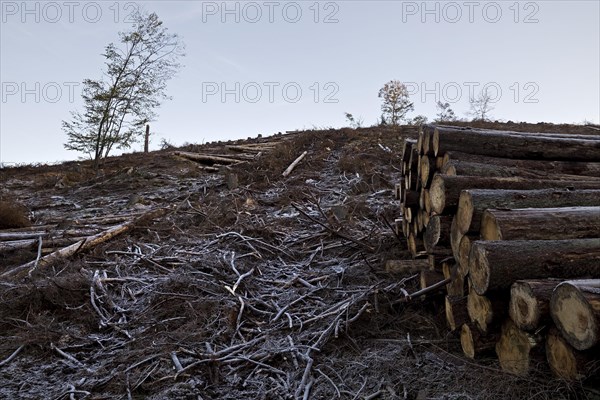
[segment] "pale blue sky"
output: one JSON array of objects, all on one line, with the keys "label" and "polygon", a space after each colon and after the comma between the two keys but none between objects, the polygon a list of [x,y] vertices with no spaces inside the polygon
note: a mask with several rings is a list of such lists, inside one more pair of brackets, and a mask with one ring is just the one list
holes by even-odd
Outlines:
[{"label": "pale blue sky", "polygon": [[[100,78],[103,65],[101,54],[108,43],[118,41],[117,32],[128,29],[127,14],[136,7],[157,13],[171,31],[181,35],[186,45],[185,68],[169,83],[168,91],[174,98],[159,109],[159,119],[151,125],[154,134],[151,148],[157,148],[162,137],[175,144],[252,137],[288,130],[346,125],[344,111],[363,117],[366,126],[376,122],[381,112],[377,90],[390,79],[399,79],[411,87],[415,110],[411,115],[435,116],[435,100],[450,101],[455,112],[463,118],[468,110],[469,87],[479,91],[485,84],[502,92],[491,115],[497,119],[536,122],[600,122],[600,1],[459,1],[455,2],[369,1],[285,1],[227,2],[225,10],[223,2],[179,1],[87,1],[27,2],[2,0],[0,6],[0,80],[3,86],[0,101],[0,163],[49,162],[78,158],[79,154],[64,150],[61,120],[69,118],[69,111],[80,108],[80,82],[86,78]],[[257,87],[263,92],[258,100]],[[222,89],[229,90],[222,99]]]}]

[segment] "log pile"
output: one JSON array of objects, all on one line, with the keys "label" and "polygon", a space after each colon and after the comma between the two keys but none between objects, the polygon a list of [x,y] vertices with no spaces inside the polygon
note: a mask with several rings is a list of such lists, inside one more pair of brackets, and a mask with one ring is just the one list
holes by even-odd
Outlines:
[{"label": "log pile", "polygon": [[[406,238],[409,250],[414,260],[427,260],[425,276],[440,274],[447,283],[445,304],[448,327],[459,335],[465,357],[474,358],[495,353],[503,370],[522,376],[546,364],[558,378],[570,380],[581,380],[600,375],[600,135],[537,134],[427,125],[420,130],[417,140],[406,139],[402,154],[402,181],[397,187],[396,196],[401,202],[401,218],[397,219],[398,229]],[[421,279],[422,291],[432,282]]]}]

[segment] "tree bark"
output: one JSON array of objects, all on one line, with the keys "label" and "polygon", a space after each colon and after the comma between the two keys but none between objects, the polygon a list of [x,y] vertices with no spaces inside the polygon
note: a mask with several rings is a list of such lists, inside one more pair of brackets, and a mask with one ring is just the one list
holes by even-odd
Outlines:
[{"label": "tree bark", "polygon": [[600,189],[589,189],[579,190],[557,189],[519,190],[504,189],[500,190],[486,189],[467,189],[460,194],[456,216],[458,233],[463,234],[469,232],[476,233],[480,232],[481,217],[484,211],[489,208],[541,208],[583,206],[600,206]]},{"label": "tree bark", "polygon": [[436,174],[433,179],[429,190],[431,202],[431,212],[438,215],[444,214],[448,214],[456,212],[460,195],[463,190],[474,189],[516,189],[520,190],[569,188],[574,189],[600,189],[600,180],[581,181],[559,180],[545,180],[535,179],[486,177],[464,176],[451,176]]},{"label": "tree bark", "polygon": [[596,238],[589,239],[555,240],[478,241],[472,244],[471,253],[469,257],[469,274],[473,287],[477,293],[482,295],[491,288],[508,289],[516,280],[533,279],[542,279],[551,277],[564,279],[591,276],[600,276],[600,239]]},{"label": "tree bark", "polygon": [[[550,309],[552,318],[565,339],[577,350],[584,350],[589,349],[600,342],[600,279],[592,279],[588,280],[576,280],[563,282],[557,286],[553,293],[550,303]],[[594,276],[600,276],[598,273]]]},{"label": "tree bark", "polygon": [[435,164],[435,158],[431,158],[426,155],[420,156],[420,163],[419,168],[421,187],[424,188],[429,188],[430,183],[433,176],[436,171]]},{"label": "tree bark", "polygon": [[526,280],[516,281],[511,287],[509,309],[509,314],[511,318],[520,329],[526,331],[531,331],[536,329],[541,325],[550,321],[550,300],[553,290],[562,281],[554,279],[546,279],[544,280]]},{"label": "tree bark", "polygon": [[437,156],[448,151],[460,151],[467,149],[473,153],[497,157],[524,159],[532,159],[578,161],[600,161],[600,140],[594,140],[595,136],[588,139],[558,136],[546,136],[526,134],[504,131],[497,131],[462,128],[436,127],[433,136],[433,144],[434,154]]},{"label": "tree bark", "polygon": [[455,260],[450,260],[442,263],[442,270],[444,279],[450,279],[450,282],[446,286],[447,294],[450,296],[458,296],[460,297],[465,296],[465,276],[460,274],[457,264],[453,262]]},{"label": "tree bark", "polygon": [[385,265],[385,269],[386,273],[394,274],[399,275],[411,275],[419,273],[423,270],[427,270],[431,268],[427,259],[418,259],[416,260],[390,260],[386,261]]},{"label": "tree bark", "polygon": [[560,208],[533,208],[502,210],[488,209],[483,213],[480,228],[482,240],[517,240],[522,239],[533,240],[558,239],[600,238],[600,207],[562,207]]},{"label": "tree bark", "polygon": [[507,158],[499,158],[466,153],[455,151],[451,151],[444,154],[441,169],[454,162],[461,162],[492,165],[500,167],[505,167],[521,169],[543,173],[573,175],[595,177],[600,177],[600,162],[555,161],[526,160],[522,160]]},{"label": "tree bark", "polygon": [[463,325],[469,322],[469,318],[467,310],[467,296],[445,296],[445,312],[447,324],[451,331],[455,331]]},{"label": "tree bark", "polygon": [[543,359],[543,346],[540,345],[543,343],[541,336],[522,331],[508,318],[502,326],[500,339],[496,345],[496,352],[502,369],[515,375],[524,376],[528,374],[531,365]]},{"label": "tree bark", "polygon": [[443,274],[441,272],[427,269],[428,270],[421,270],[420,273],[420,282],[419,280],[421,290],[432,286],[444,280]]}]

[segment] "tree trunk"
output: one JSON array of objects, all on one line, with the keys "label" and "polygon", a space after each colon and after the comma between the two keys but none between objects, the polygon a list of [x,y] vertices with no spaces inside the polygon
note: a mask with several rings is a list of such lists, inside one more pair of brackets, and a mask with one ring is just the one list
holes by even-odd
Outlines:
[{"label": "tree trunk", "polygon": [[600,161],[600,141],[593,137],[584,139],[580,138],[557,136],[545,136],[517,133],[513,132],[443,127],[436,127],[433,136],[433,144],[434,154],[437,156],[448,151],[460,151],[466,149],[473,153],[497,157],[524,159],[562,160],[573,161]]},{"label": "tree trunk", "polygon": [[496,288],[507,289],[517,280],[532,279],[542,279],[550,277],[564,279],[591,276],[600,276],[600,239],[595,237],[590,239],[554,240],[479,241],[473,242],[469,262],[469,274],[473,287],[477,293],[483,295],[487,290]]},{"label": "tree trunk", "polygon": [[561,208],[531,208],[504,210],[488,209],[483,213],[480,230],[482,240],[517,240],[522,239],[533,240],[558,239],[600,238],[600,207],[563,207]]},{"label": "tree trunk", "polygon": [[574,348],[564,339],[556,328],[551,328],[546,338],[546,355],[550,368],[556,377],[569,381],[582,381],[589,377],[593,374],[597,374],[597,364],[600,357],[600,348],[583,352],[579,351]]},{"label": "tree trunk", "polygon": [[600,206],[600,189],[575,190],[559,189],[515,190],[505,189],[501,190],[479,189],[469,189],[463,191],[460,195],[456,217],[458,232],[462,234],[469,232],[475,233],[480,231],[481,217],[484,211],[489,208],[541,208],[583,206]]},{"label": "tree trunk", "polygon": [[593,279],[589,280],[579,280],[567,281],[560,284],[555,289],[550,302],[550,307],[552,318],[566,340],[577,350],[584,350],[589,349],[600,342],[600,279]]},{"label": "tree trunk", "polygon": [[469,318],[467,310],[467,296],[445,296],[445,312],[447,324],[451,331],[454,331],[459,328],[464,324],[469,323]]},{"label": "tree trunk", "polygon": [[589,180],[594,177],[565,174],[560,174],[555,171],[540,171],[514,167],[502,166],[491,164],[476,163],[457,160],[452,160],[441,168],[440,172],[445,175],[456,176],[474,176],[497,177],[518,177],[528,179],[550,179],[573,180]]},{"label": "tree trunk", "polygon": [[499,334],[493,333],[486,335],[482,334],[473,324],[464,323],[461,329],[460,337],[462,350],[466,357],[471,359],[491,353],[495,350],[495,346],[499,338]]},{"label": "tree trunk", "polygon": [[553,289],[562,281],[554,279],[547,279],[545,280],[526,280],[516,281],[511,287],[509,309],[509,314],[511,318],[520,329],[527,331],[531,331],[536,329],[541,325],[550,321],[550,300]]},{"label": "tree trunk", "polygon": [[428,287],[432,286],[444,280],[443,274],[441,272],[427,269],[428,270],[420,270],[420,289],[424,289]]},{"label": "tree trunk", "polygon": [[477,236],[467,234],[462,236],[460,243],[458,247],[458,253],[453,255],[456,259],[459,266],[459,270],[462,275],[465,276],[469,273],[469,260],[472,244],[474,242],[478,240]]},{"label": "tree trunk", "polygon": [[421,187],[428,188],[431,182],[432,177],[436,171],[435,166],[435,158],[431,158],[425,155],[420,157],[420,163],[419,168]]},{"label": "tree trunk", "polygon": [[461,162],[492,165],[497,166],[521,169],[544,173],[585,176],[596,177],[600,177],[600,162],[553,161],[527,160],[521,160],[506,158],[498,158],[466,153],[454,151],[444,153],[441,169],[454,162]]},{"label": "tree trunk", "polygon": [[543,180],[535,179],[486,177],[464,176],[451,176],[436,174],[433,179],[429,190],[431,202],[431,207],[432,213],[439,215],[452,213],[456,212],[457,207],[460,195],[463,190],[474,189],[517,189],[522,190],[564,188],[581,189],[600,189],[600,180],[581,181],[559,180]]},{"label": "tree trunk", "polygon": [[510,373],[521,376],[527,375],[532,364],[536,364],[543,359],[543,346],[541,346],[542,340],[540,336],[525,332],[521,330],[508,318],[502,326],[500,339],[496,345],[496,352],[502,369]]}]

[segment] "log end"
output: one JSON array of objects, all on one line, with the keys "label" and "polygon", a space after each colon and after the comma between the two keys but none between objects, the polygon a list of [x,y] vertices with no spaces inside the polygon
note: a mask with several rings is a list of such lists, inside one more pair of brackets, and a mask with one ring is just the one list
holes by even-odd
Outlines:
[{"label": "log end", "polygon": [[581,380],[585,378],[585,374],[581,373],[579,364],[574,349],[560,335],[556,330],[551,330],[546,339],[546,354],[549,365],[552,371],[558,378],[570,381]]},{"label": "log end", "polygon": [[481,220],[480,232],[482,240],[502,240],[502,234],[498,223],[493,213],[486,209],[483,214]]},{"label": "log end", "polygon": [[524,330],[531,330],[538,326],[541,315],[537,300],[529,285],[522,282],[515,282],[511,288],[509,308],[509,315],[518,327]]},{"label": "log end", "polygon": [[533,348],[537,346],[538,342],[533,336],[522,331],[509,319],[503,324],[500,339],[496,345],[496,352],[502,369],[515,375],[524,376],[529,372],[530,360],[530,353]]},{"label": "log end", "polygon": [[490,267],[487,258],[487,251],[483,246],[479,246],[475,241],[471,247],[471,251],[469,255],[468,263],[469,274],[473,288],[478,294],[483,295],[488,290],[490,279]]},{"label": "log end", "polygon": [[470,328],[468,324],[464,324],[461,329],[460,339],[463,352],[465,356],[471,359],[475,359],[475,349],[473,336]]},{"label": "log end", "polygon": [[474,209],[472,196],[467,189],[460,194],[456,216],[457,222],[457,226],[456,228],[460,234],[466,234],[469,230],[472,220]]},{"label": "log end", "polygon": [[429,197],[431,205],[431,209],[432,213],[437,214],[442,214],[445,207],[445,185],[444,181],[442,177],[437,175],[433,178],[429,192]]},{"label": "log end", "polygon": [[467,306],[468,314],[471,320],[477,327],[480,331],[486,333],[488,330],[489,324],[494,320],[494,314],[491,302],[487,297],[478,295],[477,293],[472,290],[469,293],[467,300]]},{"label": "log end", "polygon": [[595,311],[577,285],[570,281],[566,281],[557,286],[552,296],[550,305],[552,318],[564,337],[576,350],[585,350],[591,348],[599,341],[600,325]]}]

